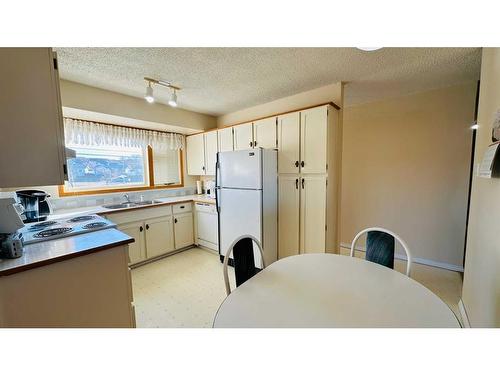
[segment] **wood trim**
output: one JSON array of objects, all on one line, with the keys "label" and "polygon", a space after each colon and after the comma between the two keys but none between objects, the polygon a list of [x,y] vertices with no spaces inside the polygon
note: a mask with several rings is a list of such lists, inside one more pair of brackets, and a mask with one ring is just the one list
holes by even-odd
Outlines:
[{"label": "wood trim", "polygon": [[149,185],[150,187],[155,186],[154,179],[154,174],[153,155],[153,151],[151,146],[149,145],[148,144],[147,149],[148,166],[149,178]]},{"label": "wood trim", "polygon": [[331,105],[338,110],[342,110],[339,106],[333,102],[327,102],[325,103],[317,104],[309,106],[291,110],[283,112],[273,114],[258,118],[248,120],[228,125],[224,126],[220,128],[216,128],[188,135],[185,137],[202,134],[209,132],[232,127],[240,125],[245,124],[251,123],[269,118],[274,117],[285,115],[291,113],[298,112],[310,109],[327,105]]},{"label": "wood trim", "polygon": [[162,185],[154,186],[154,165],[153,160],[152,149],[149,145],[147,151],[148,162],[149,184],[148,186],[129,187],[125,188],[107,189],[88,190],[76,191],[65,191],[64,185],[58,185],[58,191],[59,197],[79,196],[92,195],[116,193],[124,192],[141,191],[149,190],[168,189],[179,188],[184,187],[184,161],[183,163],[184,155],[183,150],[179,150],[180,166],[180,184],[170,185]]}]

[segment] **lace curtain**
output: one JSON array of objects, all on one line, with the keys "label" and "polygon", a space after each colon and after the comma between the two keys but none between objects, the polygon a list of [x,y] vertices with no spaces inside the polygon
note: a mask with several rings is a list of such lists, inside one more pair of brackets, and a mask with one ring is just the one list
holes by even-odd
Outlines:
[{"label": "lace curtain", "polygon": [[178,150],[184,148],[184,137],[179,134],[132,128],[104,124],[76,119],[64,118],[65,138],[65,142],[68,147],[79,145],[80,146],[109,146],[132,147],[145,147],[149,144],[156,152],[164,152],[170,150]]}]

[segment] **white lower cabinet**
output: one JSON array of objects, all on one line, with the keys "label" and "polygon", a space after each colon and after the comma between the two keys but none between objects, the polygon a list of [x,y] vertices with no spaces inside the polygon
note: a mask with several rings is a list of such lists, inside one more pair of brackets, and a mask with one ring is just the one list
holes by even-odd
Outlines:
[{"label": "white lower cabinet", "polygon": [[111,213],[106,215],[107,219],[117,224],[117,228],[130,236],[134,238],[135,242],[129,245],[129,264],[133,264],[171,252],[194,244],[192,206],[192,202],[186,202],[173,205],[152,207],[123,212]]},{"label": "white lower cabinet", "polygon": [[313,175],[311,176],[302,176],[300,183],[301,193],[300,212],[300,253],[318,253],[325,252],[326,240],[326,175]]},{"label": "white lower cabinet", "polygon": [[129,264],[137,263],[146,259],[146,255],[145,248],[143,230],[144,232],[143,222],[133,222],[128,224],[118,225],[117,229],[125,233],[136,240],[133,243],[129,244],[129,248],[128,252],[129,256]]},{"label": "white lower cabinet", "polygon": [[193,217],[191,212],[174,215],[174,227],[175,245],[175,249],[178,249],[194,244],[193,223]]},{"label": "white lower cabinet", "polygon": [[174,245],[174,238],[172,222],[172,216],[168,216],[149,220],[145,224],[145,233],[147,256],[149,258],[155,257],[175,250]]},{"label": "white lower cabinet", "polygon": [[326,246],[326,175],[313,175],[309,176],[296,174],[297,175],[280,175],[279,181],[279,258],[306,253],[325,252]]}]

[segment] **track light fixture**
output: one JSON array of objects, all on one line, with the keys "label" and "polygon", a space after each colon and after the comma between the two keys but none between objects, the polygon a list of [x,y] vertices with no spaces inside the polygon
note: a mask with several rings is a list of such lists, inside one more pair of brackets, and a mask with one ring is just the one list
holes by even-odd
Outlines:
[{"label": "track light fixture", "polygon": [[152,103],[154,102],[153,89],[151,85],[151,82],[148,82],[148,86],[146,88],[146,92],[144,97],[148,103]]},{"label": "track light fixture", "polygon": [[172,90],[171,96],[168,102],[169,105],[173,107],[177,107],[177,91],[182,89],[173,85],[169,82],[155,79],[147,77],[144,77],[144,80],[149,84],[146,88],[146,93],[144,97],[148,103],[154,103],[153,89],[152,85],[154,84],[166,87]]},{"label": "track light fixture", "polygon": [[176,89],[172,89],[172,92],[170,100],[168,102],[169,105],[173,107],[177,107],[177,98]]}]

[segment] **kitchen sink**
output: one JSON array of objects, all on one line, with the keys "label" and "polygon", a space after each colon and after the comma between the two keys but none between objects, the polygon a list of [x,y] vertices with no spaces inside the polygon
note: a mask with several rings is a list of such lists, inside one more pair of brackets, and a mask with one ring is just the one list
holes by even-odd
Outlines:
[{"label": "kitchen sink", "polygon": [[148,201],[132,202],[128,202],[117,204],[105,205],[102,207],[109,209],[119,209],[136,207],[140,206],[151,205],[158,202],[150,200]]}]

